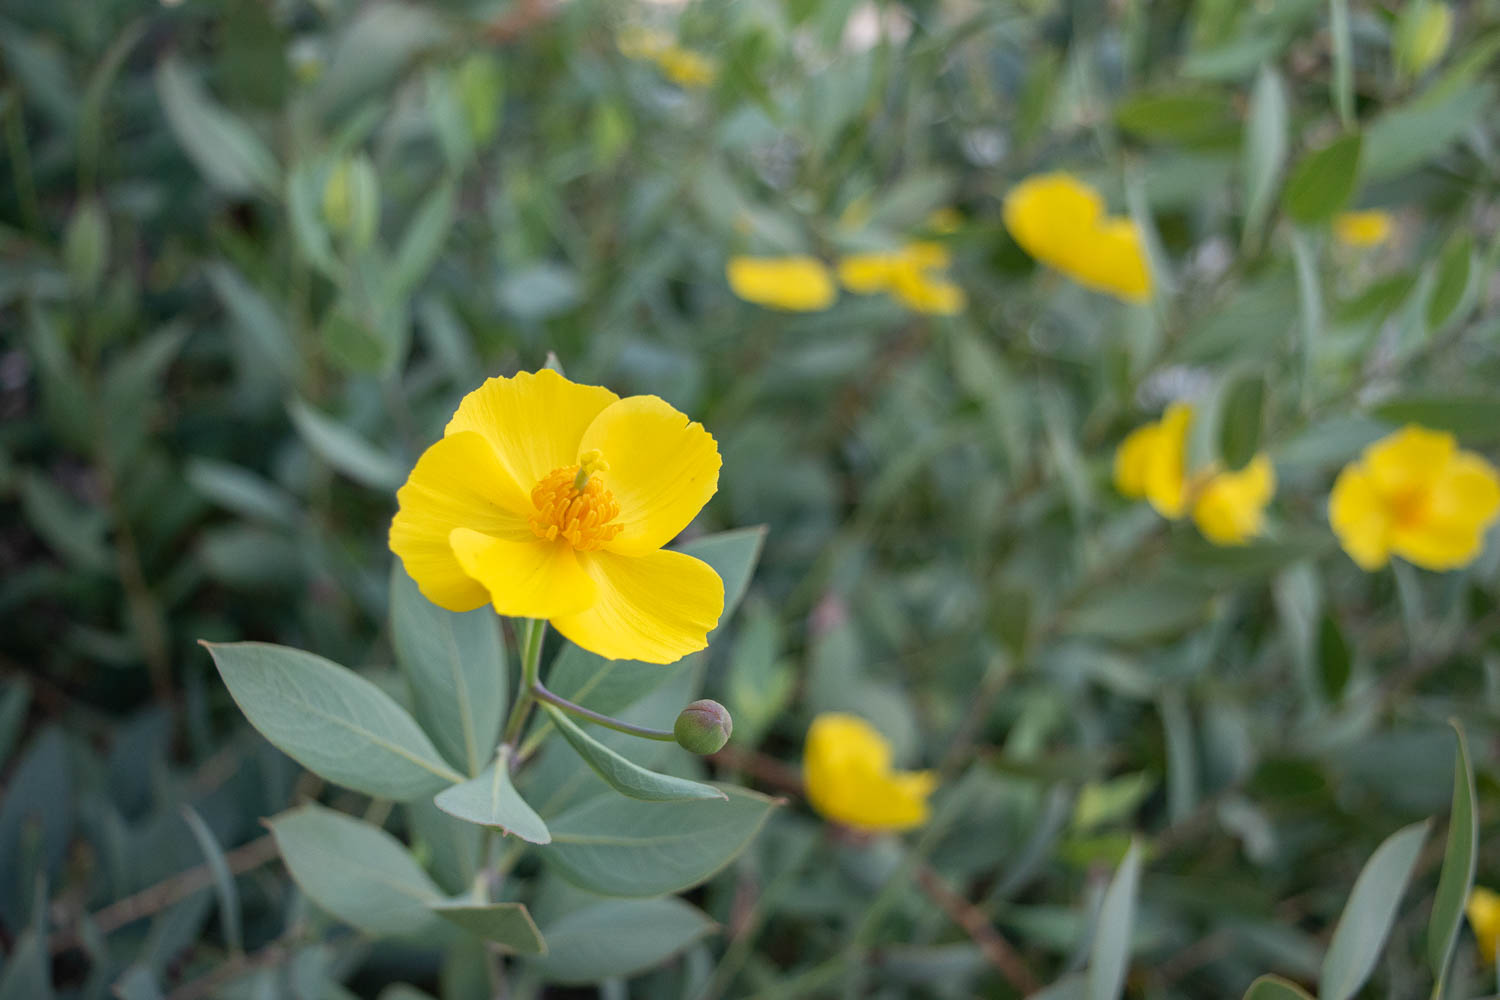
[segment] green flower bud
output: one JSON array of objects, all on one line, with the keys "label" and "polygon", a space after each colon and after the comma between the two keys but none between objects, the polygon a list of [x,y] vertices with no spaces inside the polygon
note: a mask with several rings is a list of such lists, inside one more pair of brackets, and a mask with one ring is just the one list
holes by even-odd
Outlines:
[{"label": "green flower bud", "polygon": [[726,745],[732,732],[732,719],[727,709],[716,701],[704,699],[692,703],[685,707],[676,719],[673,732],[678,744],[693,753],[703,755],[715,753]]},{"label": "green flower bud", "polygon": [[1395,60],[1399,71],[1408,77],[1419,77],[1440,60],[1447,50],[1452,37],[1452,11],[1446,4],[1429,0],[1411,0],[1403,10],[1394,35]]},{"label": "green flower bud", "polygon": [[378,222],[380,209],[377,178],[372,163],[361,155],[340,162],[329,173],[323,189],[322,207],[324,221],[330,230],[346,236],[355,247],[367,247],[373,238]]}]

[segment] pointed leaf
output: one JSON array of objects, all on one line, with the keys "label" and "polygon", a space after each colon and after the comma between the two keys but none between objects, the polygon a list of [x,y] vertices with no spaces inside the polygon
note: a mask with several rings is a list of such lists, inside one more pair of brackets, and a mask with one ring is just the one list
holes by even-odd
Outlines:
[{"label": "pointed leaf", "polygon": [[499,829],[534,844],[548,844],[552,839],[547,825],[515,789],[510,777],[509,754],[503,749],[497,760],[478,777],[449,788],[438,794],[434,800],[439,809],[457,818],[473,823]]},{"label": "pointed leaf", "polygon": [[[1475,780],[1463,726],[1455,719],[1451,721],[1457,740],[1453,795],[1445,854],[1428,928],[1427,957],[1435,978],[1440,984],[1444,981],[1463,919],[1465,905],[1474,882],[1478,852],[1478,826]],[[1441,984],[1434,995],[1442,996]]]},{"label": "pointed leaf", "polygon": [[565,811],[550,822],[553,842],[540,856],[576,885],[606,896],[643,897],[675,893],[697,885],[720,870],[749,845],[778,801],[740,788],[726,787],[727,801],[650,803],[599,795]]},{"label": "pointed leaf", "polygon": [[1269,213],[1288,153],[1289,115],[1285,83],[1272,65],[1261,67],[1252,92],[1241,157],[1242,182],[1244,186],[1244,227],[1247,239],[1261,233]]},{"label": "pointed leaf", "polygon": [[292,400],[287,407],[293,424],[309,447],[336,469],[357,482],[376,490],[393,490],[402,483],[403,475],[395,460],[344,425],[298,400]]},{"label": "pointed leaf", "polygon": [[727,798],[723,792],[711,785],[654,772],[638,765],[591,737],[568,717],[566,713],[552,705],[543,703],[543,707],[569,744],[604,781],[621,794],[637,800],[661,802]]},{"label": "pointed leaf", "polygon": [[352,925],[376,935],[416,935],[435,925],[429,906],[441,902],[441,893],[400,841],[382,829],[319,805],[308,805],[283,813],[269,822],[279,850],[294,880],[315,903]]},{"label": "pointed leaf", "polygon": [[271,193],[279,188],[279,168],[273,156],[257,135],[242,121],[212,100],[174,56],[167,56],[156,70],[156,87],[169,125],[189,157],[212,185],[230,194],[248,194],[257,189]]},{"label": "pointed leaf", "polygon": [[459,615],[428,602],[397,559],[392,566],[390,616],[395,657],[411,683],[415,715],[446,758],[472,776],[478,775],[492,755],[499,734],[506,701],[506,660],[497,617],[489,606]]},{"label": "pointed leaf", "polygon": [[1294,169],[1288,180],[1284,196],[1284,209],[1295,221],[1307,225],[1326,221],[1342,210],[1353,196],[1358,176],[1362,141],[1358,132],[1342,137],[1305,157]]},{"label": "pointed leaf", "polygon": [[1321,970],[1318,994],[1320,1000],[1348,1000],[1358,992],[1373,971],[1395,917],[1396,911],[1428,831],[1428,820],[1404,828],[1391,835],[1378,847],[1358,876],[1333,935]]},{"label": "pointed leaf", "polygon": [[1129,964],[1129,952],[1140,873],[1140,847],[1133,841],[1104,895],[1090,956],[1087,993],[1088,1000],[1117,1000],[1122,995]]},{"label": "pointed leaf", "polygon": [[1314,1000],[1311,996],[1294,983],[1274,975],[1263,975],[1255,980],[1244,995],[1243,1000]]},{"label": "pointed leaf", "polygon": [[198,813],[190,805],[184,804],[181,810],[182,814],[205,857],[213,882],[219,908],[220,922],[226,948],[232,952],[243,950],[240,904],[233,876],[221,847],[212,831]]},{"label": "pointed leaf", "polygon": [[527,955],[546,955],[548,947],[526,907],[519,903],[478,904],[465,902],[448,901],[432,905],[432,911],[446,920],[483,939],[498,945],[506,952]]},{"label": "pointed leaf", "polygon": [[549,948],[547,957],[532,963],[549,983],[584,984],[608,978],[627,978],[660,964],[716,930],[716,924],[699,910],[678,898],[670,897],[640,900],[608,900],[570,912],[549,925],[546,932]]},{"label": "pointed leaf", "polygon": [[251,723],[275,746],[325,779],[366,794],[403,801],[425,795],[464,778],[446,764],[412,717],[378,687],[351,671],[321,657],[295,649],[262,643],[206,644],[232,696]]}]

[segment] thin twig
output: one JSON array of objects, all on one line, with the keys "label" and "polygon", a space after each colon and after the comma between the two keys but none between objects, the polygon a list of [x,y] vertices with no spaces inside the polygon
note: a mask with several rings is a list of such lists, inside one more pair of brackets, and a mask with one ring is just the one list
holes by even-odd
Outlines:
[{"label": "thin twig", "polygon": [[1040,985],[1013,947],[996,931],[982,911],[950,886],[932,866],[924,861],[916,869],[915,878],[918,885],[939,908],[958,926],[965,931],[990,964],[1021,994],[1029,995],[1039,989]]}]

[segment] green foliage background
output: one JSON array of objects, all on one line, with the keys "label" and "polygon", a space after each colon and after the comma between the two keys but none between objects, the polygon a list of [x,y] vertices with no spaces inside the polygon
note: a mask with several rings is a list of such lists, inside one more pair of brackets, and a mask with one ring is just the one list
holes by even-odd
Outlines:
[{"label": "green foliage background", "polygon": [[[410,880],[459,892],[477,860],[435,810],[325,787],[249,729],[197,639],[277,641],[348,665],[408,702],[387,623],[392,560],[384,542],[396,486],[464,394],[489,375],[539,367],[553,351],[572,378],[661,395],[711,429],[725,458],[720,490],[694,534],[766,524],[764,548],[741,611],[689,669],[618,678],[607,705],[663,723],[702,689],[734,712],[735,749],[706,773],[789,798],[733,864],[682,900],[593,898],[528,860],[514,873],[552,948],[546,959],[510,961],[512,996],[567,995],[561,982],[598,982],[605,997],[977,996],[1128,997],[1228,997],[1271,971],[1331,999],[1427,993],[1444,964],[1427,932],[1451,917],[1464,828],[1443,846],[1455,774],[1453,717],[1468,731],[1477,786],[1478,881],[1500,881],[1500,857],[1481,848],[1493,828],[1500,698],[1500,542],[1463,572],[1360,571],[1337,549],[1324,512],[1331,477],[1367,443],[1408,419],[1451,430],[1493,459],[1500,444],[1496,88],[1500,3],[1456,4],[1453,46],[1421,73],[1399,52],[1416,1],[914,3],[881,9],[906,28],[856,45],[867,11],[843,0],[701,0],[682,8],[595,2],[421,5],[343,0],[0,0],[0,648],[0,997],[409,997],[489,995],[478,944],[312,904],[269,847],[259,821],[328,827],[351,854],[397,850]],[[1221,550],[1113,493],[1110,456],[1124,433],[1184,394],[1205,408],[1199,454],[1271,452],[1282,482],[1266,539]],[[970,307],[957,319],[917,317],[885,299],[849,296],[822,314],[781,315],[735,300],[723,279],[727,256],[895,246],[949,205],[963,218],[950,243]],[[1000,225],[1000,198],[1025,174],[1072,169],[1147,229],[1160,294],[1152,307],[1126,307],[1034,266]],[[852,840],[825,827],[795,796],[795,765],[813,713],[856,710],[891,736],[903,764],[941,769],[933,823],[905,839]],[[620,29],[657,24],[720,66],[713,86],[685,91],[615,48]],[[1392,244],[1360,253],[1331,241],[1326,222],[1346,204],[1395,212]],[[1494,992],[1462,930],[1443,996]],[[530,787],[567,787],[544,753]],[[681,755],[651,765],[702,777]]]}]

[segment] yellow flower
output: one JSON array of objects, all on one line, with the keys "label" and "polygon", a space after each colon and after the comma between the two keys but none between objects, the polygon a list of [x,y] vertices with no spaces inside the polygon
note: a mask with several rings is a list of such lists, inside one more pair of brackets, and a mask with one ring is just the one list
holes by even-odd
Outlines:
[{"label": "yellow flower", "polygon": [[1273,465],[1265,454],[1258,454],[1241,469],[1227,472],[1213,466],[1190,475],[1187,458],[1187,444],[1194,413],[1192,407],[1184,402],[1170,405],[1159,422],[1147,424],[1132,431],[1117,449],[1114,462],[1114,480],[1119,493],[1130,498],[1145,498],[1162,516],[1175,520],[1190,512],[1200,532],[1212,543],[1226,546],[1243,545],[1262,531],[1265,509],[1274,495],[1276,482]]},{"label": "yellow flower", "polygon": [[828,308],[837,298],[836,288],[827,267],[817,258],[806,255],[780,257],[737,256],[730,259],[725,272],[732,291],[744,301],[786,311],[817,311]]},{"label": "yellow flower", "polygon": [[1500,945],[1500,894],[1476,885],[1471,891],[1466,907],[1467,918],[1475,934],[1480,956],[1484,963],[1492,965],[1496,962],[1497,945]]},{"label": "yellow flower", "polygon": [[903,830],[922,825],[928,818],[928,798],[937,783],[933,773],[892,771],[890,743],[863,718],[841,713],[822,713],[815,718],[808,732],[804,755],[806,795],[812,806],[829,820],[864,831]]},{"label": "yellow flower", "polygon": [[711,59],[699,53],[673,45],[656,55],[655,62],[665,75],[680,86],[687,88],[701,88],[711,86],[715,81],[718,73],[717,64]]},{"label": "yellow flower", "polygon": [[1128,218],[1106,216],[1102,199],[1093,188],[1069,174],[1058,172],[1028,177],[1006,194],[1003,210],[1004,223],[1018,244],[1037,260],[1060,271],[1087,287],[1129,302],[1145,302],[1153,290],[1140,229]]},{"label": "yellow flower", "polygon": [[706,646],[706,637],[723,612],[723,584],[713,569],[698,559],[662,548],[687,526],[716,490],[721,460],[712,435],[655,395],[621,398],[606,388],[576,384],[551,370],[490,379],[463,399],[440,440],[424,451],[397,496],[399,507],[390,530],[390,547],[429,600],[452,611],[472,610],[488,601],[502,615],[549,620],[569,640],[604,657],[668,663]]},{"label": "yellow flower", "polygon": [[1389,239],[1393,228],[1391,215],[1383,211],[1373,210],[1340,213],[1335,218],[1333,224],[1334,235],[1339,242],[1351,247],[1366,248],[1381,245]]},{"label": "yellow flower", "polygon": [[839,260],[838,271],[840,282],[851,291],[861,294],[888,293],[914,311],[937,315],[955,315],[965,307],[966,297],[963,288],[934,273],[950,266],[952,257],[942,244],[930,241],[915,241],[895,251],[854,254]]},{"label": "yellow flower", "polygon": [[1329,501],[1330,524],[1345,550],[1362,569],[1374,571],[1395,555],[1424,568],[1441,571],[1465,566],[1480,554],[1486,530],[1500,513],[1500,475],[1481,455],[1457,449],[1453,435],[1410,425],[1368,446],[1358,460],[1343,468],[1336,480]]}]

